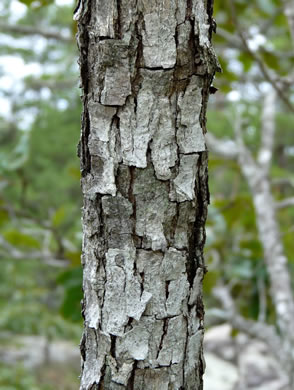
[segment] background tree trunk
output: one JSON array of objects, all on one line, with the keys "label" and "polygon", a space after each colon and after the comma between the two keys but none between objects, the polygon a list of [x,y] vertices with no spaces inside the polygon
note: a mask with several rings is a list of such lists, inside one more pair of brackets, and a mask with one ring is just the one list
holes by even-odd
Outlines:
[{"label": "background tree trunk", "polygon": [[204,226],[209,198],[207,183],[207,153],[204,139],[206,106],[210,86],[217,64],[210,42],[212,26],[212,2],[201,0],[82,0],[74,16],[79,22],[78,39],[83,96],[82,134],[79,148],[80,152],[84,201],[83,214],[83,239],[84,294],[83,307],[84,331],[81,343],[82,365],[81,389],[155,389],[202,389],[202,376],[204,369],[202,353],[203,324],[202,281],[204,272],[203,247],[205,240]]}]

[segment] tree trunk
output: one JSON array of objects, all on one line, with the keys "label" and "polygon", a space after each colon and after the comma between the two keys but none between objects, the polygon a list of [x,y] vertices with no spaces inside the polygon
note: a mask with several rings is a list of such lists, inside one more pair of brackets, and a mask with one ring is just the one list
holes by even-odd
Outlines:
[{"label": "tree trunk", "polygon": [[201,389],[204,364],[202,353],[203,323],[202,280],[205,269],[203,255],[205,236],[204,226],[209,198],[207,183],[207,153],[204,139],[206,106],[210,87],[217,64],[210,42],[213,21],[211,1],[197,0],[82,0],[74,16],[78,21],[78,39],[83,97],[82,133],[79,147],[84,201],[83,214],[83,237],[84,298],[83,303],[84,331],[81,343],[82,365],[81,390],[110,389],[162,390],[175,389]]}]

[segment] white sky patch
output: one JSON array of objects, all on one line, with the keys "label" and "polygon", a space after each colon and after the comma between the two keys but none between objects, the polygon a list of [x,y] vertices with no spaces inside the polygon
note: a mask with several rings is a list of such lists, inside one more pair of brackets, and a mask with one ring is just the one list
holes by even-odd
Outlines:
[{"label": "white sky patch", "polygon": [[[6,55],[0,57],[0,67],[4,75],[0,77],[0,91],[9,92],[13,92],[13,95],[16,96],[22,91],[23,85],[23,78],[30,75],[39,76],[42,74],[42,68],[40,64],[35,62],[30,63],[26,64],[23,59],[19,57]],[[5,118],[9,118],[11,114],[11,106],[12,102],[7,98],[1,96],[0,103],[0,115],[4,116]]]},{"label": "white sky patch", "polygon": [[247,42],[250,49],[250,50],[255,51],[261,46],[264,46],[267,40],[265,36],[261,34],[260,34],[258,26],[251,26],[249,29],[249,33],[251,37]]},{"label": "white sky patch", "polygon": [[1,43],[3,46],[6,45],[10,47],[24,49],[30,49],[32,48],[32,44],[31,43],[27,38],[28,37],[20,38],[21,37],[16,38],[4,33],[3,33],[0,35],[1,39]]},{"label": "white sky patch", "polygon": [[261,96],[260,89],[258,88],[253,84],[249,82],[246,83],[239,86],[241,95],[247,100],[251,101],[251,102],[260,100],[261,98]]},{"label": "white sky patch", "polygon": [[33,62],[27,64],[25,64],[24,75],[25,76],[32,75],[37,76],[41,76],[42,72],[42,67],[39,63]]},{"label": "white sky patch", "polygon": [[233,72],[239,75],[241,75],[243,72],[243,65],[239,60],[232,58],[228,64],[228,69]]},{"label": "white sky patch", "polygon": [[6,118],[11,116],[11,105],[7,98],[1,97],[0,95],[0,115]]},{"label": "white sky patch", "polygon": [[55,0],[56,5],[59,6],[72,6],[74,3],[74,1],[72,0]]},{"label": "white sky patch", "polygon": [[[34,39],[33,44],[34,50],[37,54],[41,54],[46,48],[48,41],[46,38],[40,36],[38,37],[35,36]],[[32,42],[31,40],[31,44],[32,46]]]},{"label": "white sky patch", "polygon": [[25,91],[24,95],[24,99],[30,100],[34,100],[38,98],[38,96],[39,96],[37,92],[32,90],[28,90],[26,91]]},{"label": "white sky patch", "polygon": [[42,99],[46,100],[50,98],[52,94],[49,88],[45,87],[44,87],[40,90],[40,94],[41,98]]},{"label": "white sky patch", "polygon": [[239,91],[235,90],[231,91],[227,94],[227,99],[232,102],[235,102],[240,100],[241,99],[241,95]]},{"label": "white sky patch", "polygon": [[258,157],[258,162],[261,164],[265,164],[269,162],[272,156],[272,155],[271,151],[267,150],[261,150]]},{"label": "white sky patch", "polygon": [[69,105],[68,101],[64,99],[58,99],[57,104],[57,106],[58,110],[63,111],[67,109]]},{"label": "white sky patch", "polygon": [[264,35],[258,34],[253,37],[253,38],[248,40],[247,42],[250,49],[250,50],[254,51],[259,50],[257,49],[261,46],[264,46],[266,42],[266,39]]},{"label": "white sky patch", "polygon": [[13,22],[15,22],[24,16],[27,10],[27,6],[24,4],[16,0],[11,0],[10,7],[11,14],[10,17],[9,21],[12,23]]},{"label": "white sky patch", "polygon": [[[0,66],[3,72],[8,76],[15,82],[17,80],[21,80],[22,78],[32,74],[35,76],[40,76],[42,73],[42,68],[40,64],[36,62],[33,62],[26,64],[22,58],[10,55],[0,56]],[[1,86],[1,80],[0,83]]]},{"label": "white sky patch", "polygon": [[237,55],[238,57],[238,51],[234,49],[228,48],[227,50],[226,48],[224,53],[226,57],[229,61],[228,62],[228,69],[233,72],[239,75],[241,75],[243,72],[243,67],[242,63],[238,60]]},{"label": "white sky patch", "polygon": [[261,82],[259,87],[260,87],[261,92],[264,93],[270,93],[268,92],[272,91],[272,86],[269,82],[263,81],[265,82]]},{"label": "white sky patch", "polygon": [[253,36],[258,34],[259,32],[259,27],[255,25],[251,25],[253,26],[250,26],[249,30],[249,34]]},{"label": "white sky patch", "polygon": [[285,154],[292,157],[294,156],[294,146],[289,146],[285,147]]},{"label": "white sky patch", "polygon": [[[59,65],[49,64],[46,66],[42,65],[37,62],[32,62],[26,63],[16,52],[16,55],[6,55],[0,56],[0,115],[9,120],[12,114],[12,105],[14,100],[17,100],[19,94],[23,92],[24,83],[23,79],[28,76],[32,76],[36,78],[40,77],[44,73],[54,73]],[[46,48],[48,41],[43,37],[36,36],[15,38],[6,34],[0,34],[0,38],[2,45],[8,46],[12,48],[29,50],[33,49],[36,54],[41,54]],[[24,17],[28,9],[26,5],[17,0],[11,0],[9,4],[9,23],[14,24]],[[21,111],[17,120],[20,129],[27,130],[31,127],[32,123],[35,119],[36,111],[32,109],[27,109]],[[55,6],[74,6],[76,0],[55,0]],[[51,95],[51,91],[47,88],[42,88],[39,95],[40,99],[48,99]],[[64,110],[69,106],[65,99],[58,100],[58,110]],[[33,91],[26,91],[24,97],[27,99],[36,99],[37,93]],[[6,11],[0,1],[0,13]],[[61,33],[65,35],[69,33],[67,29],[62,29]],[[5,93],[9,93],[10,97],[5,96]]]},{"label": "white sky patch", "polygon": [[0,88],[3,90],[7,90],[5,91],[12,90],[14,82],[13,81],[11,77],[7,75],[5,75],[0,78]]},{"label": "white sky patch", "polygon": [[[39,54],[43,53],[46,48],[48,42],[46,41],[48,40],[43,37],[39,36],[31,36],[28,40],[28,37],[22,37],[15,38],[7,34],[0,34],[0,39],[1,43],[3,46],[7,46],[11,48],[28,50],[32,50],[33,49],[34,54]],[[13,57],[21,57],[16,52],[14,56]],[[5,56],[1,56],[1,58],[3,57]]]},{"label": "white sky patch", "polygon": [[26,108],[26,109],[19,112],[18,113],[17,123],[19,129],[24,131],[28,131],[30,130],[38,112],[38,110],[36,107],[32,107],[30,108]]}]

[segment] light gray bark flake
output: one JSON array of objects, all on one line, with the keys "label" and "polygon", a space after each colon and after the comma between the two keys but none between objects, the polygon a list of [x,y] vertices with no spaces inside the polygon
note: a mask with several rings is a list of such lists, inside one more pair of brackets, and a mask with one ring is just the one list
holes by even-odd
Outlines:
[{"label": "light gray bark flake", "polygon": [[208,22],[208,16],[205,9],[205,1],[203,0],[194,0],[193,3],[193,13],[195,17],[200,46],[208,48],[212,46],[211,45],[209,37],[209,30],[210,26]]},{"label": "light gray bark flake", "polygon": [[178,121],[177,139],[181,153],[194,153],[201,152],[206,150],[205,140],[200,122],[200,115],[202,104],[202,89],[199,78],[195,76],[193,76],[190,83],[185,92],[184,92],[179,96],[178,107],[180,113]]},{"label": "light gray bark flake", "polygon": [[155,128],[151,146],[152,153],[151,154],[152,160],[157,178],[163,180],[168,180],[171,176],[171,172],[170,168],[175,166],[177,159],[177,146],[175,140],[174,115],[174,110],[172,110],[171,104],[169,99],[165,97],[160,99],[157,104],[157,108],[153,114],[153,127],[155,124]]},{"label": "light gray bark flake", "polygon": [[145,66],[149,68],[173,68],[176,62],[176,46],[174,33],[176,22],[173,14],[168,12],[167,9],[163,9],[144,15],[144,22],[145,28],[143,32],[143,53]]},{"label": "light gray bark flake", "polygon": [[114,38],[115,36],[115,22],[118,16],[117,13],[117,0],[106,0],[108,1],[100,0],[94,0],[92,5],[93,7],[91,24],[95,27],[96,32],[99,37],[103,37]]},{"label": "light gray bark flake", "polygon": [[182,202],[187,200],[190,201],[195,199],[195,187],[196,183],[197,167],[198,155],[194,154],[195,155],[181,155],[180,160],[179,173],[173,181],[173,190],[170,195],[171,200],[175,200],[179,202]]},{"label": "light gray bark flake", "polygon": [[126,250],[116,249],[110,249],[106,254],[106,274],[105,297],[102,315],[102,328],[105,333],[121,337],[124,333],[124,328],[130,318],[135,318],[138,322],[145,309],[148,302],[151,298],[152,294],[145,290],[141,295],[141,287],[139,279],[134,273],[134,265],[136,257],[136,250],[124,249]]},{"label": "light gray bark flake", "polygon": [[145,170],[140,172],[134,186],[134,193],[136,196],[136,235],[143,237],[143,244],[145,248],[150,248],[155,251],[158,250],[165,251],[167,247],[167,241],[164,230],[164,223],[171,209],[175,209],[175,205],[169,203],[167,189],[164,183],[156,181],[152,167],[150,167]]},{"label": "light gray bark flake", "polygon": [[121,385],[127,386],[129,378],[130,378],[134,364],[134,362],[128,363],[123,363],[121,367],[118,367],[117,362],[112,356],[107,356],[107,361],[110,367],[112,380],[114,382]]},{"label": "light gray bark flake", "polygon": [[116,105],[121,106],[125,104],[126,98],[130,95],[131,91],[130,76],[128,68],[118,68],[112,67],[106,69],[104,84],[104,87],[101,93],[101,103],[105,105],[115,106]]},{"label": "light gray bark flake", "polygon": [[158,363],[162,366],[169,366],[172,364],[179,364],[183,360],[184,350],[185,350],[184,345],[185,342],[187,329],[186,328],[186,323],[183,317],[179,316],[180,317],[172,318],[168,319],[167,332],[164,338],[161,350],[158,357]]},{"label": "light gray bark flake", "polygon": [[141,168],[145,168],[147,165],[147,151],[148,145],[151,139],[152,135],[149,129],[149,120],[153,106],[153,98],[149,91],[145,90],[143,86],[138,95],[137,100],[137,106],[136,108],[137,112],[135,115],[135,107],[134,102],[131,98],[125,106],[123,110],[119,112],[121,137],[121,147],[123,160],[125,164],[132,166],[132,165]]},{"label": "light gray bark flake", "polygon": [[168,97],[154,95],[153,90],[156,86],[161,76],[162,72],[156,72],[157,74],[147,77],[143,83],[137,97],[136,106],[134,100],[130,99],[124,107],[118,114],[120,118],[120,122],[121,146],[123,162],[128,165],[144,168],[147,166],[147,155],[149,144],[151,148],[151,156],[157,178],[164,180],[171,178],[171,173],[170,168],[174,167],[177,160],[177,148],[174,123],[175,107],[175,103],[170,101]]}]

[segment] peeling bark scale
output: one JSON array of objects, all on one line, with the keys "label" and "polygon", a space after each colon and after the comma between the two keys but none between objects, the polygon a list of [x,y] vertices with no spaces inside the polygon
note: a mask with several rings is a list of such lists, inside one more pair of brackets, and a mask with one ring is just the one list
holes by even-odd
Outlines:
[{"label": "peeling bark scale", "polygon": [[203,247],[205,239],[204,227],[209,197],[207,182],[207,155],[204,137],[206,108],[209,88],[218,65],[210,42],[212,26],[212,0],[81,0],[75,17],[78,21],[78,40],[83,98],[82,132],[79,148],[81,163],[83,198],[83,306],[84,329],[81,345],[82,365],[81,390],[108,390],[127,389],[140,390],[201,389],[204,364],[202,353],[203,323],[202,282],[204,272]]}]

